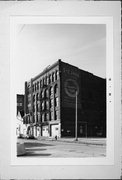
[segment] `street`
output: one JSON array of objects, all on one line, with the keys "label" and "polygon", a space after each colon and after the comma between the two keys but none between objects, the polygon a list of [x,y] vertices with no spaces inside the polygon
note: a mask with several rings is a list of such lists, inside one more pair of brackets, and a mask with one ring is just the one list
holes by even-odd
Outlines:
[{"label": "street", "polygon": [[[21,157],[41,157],[39,158],[46,157],[82,157],[104,157],[106,154],[106,146],[100,145],[82,144],[83,143],[73,142],[63,142],[51,140],[50,141],[44,140],[37,140],[23,139],[18,140],[21,142],[24,142],[26,151],[26,154]],[[22,156],[17,156],[20,157]]]}]

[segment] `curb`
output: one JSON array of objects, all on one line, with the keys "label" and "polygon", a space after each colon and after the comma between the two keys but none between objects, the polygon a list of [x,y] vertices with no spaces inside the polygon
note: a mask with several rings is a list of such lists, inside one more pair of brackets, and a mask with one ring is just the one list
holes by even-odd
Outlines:
[{"label": "curb", "polygon": [[38,139],[39,141],[43,140],[41,141],[51,141],[60,142],[73,143],[83,144],[90,145],[95,145],[102,146],[106,146],[106,143],[100,143],[92,142],[78,141],[73,140],[71,141],[60,139],[54,140],[56,139]]}]

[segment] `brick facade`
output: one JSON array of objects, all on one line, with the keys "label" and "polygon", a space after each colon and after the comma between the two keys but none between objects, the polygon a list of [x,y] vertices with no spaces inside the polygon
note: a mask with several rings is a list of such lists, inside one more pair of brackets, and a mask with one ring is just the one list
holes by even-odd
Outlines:
[{"label": "brick facade", "polygon": [[57,136],[60,137],[67,136],[74,137],[75,133],[75,116],[76,94],[77,90],[77,96],[78,102],[77,100],[78,132],[78,137],[90,136],[88,137],[106,136],[106,80],[89,73],[69,64],[63,62],[60,60],[53,65],[48,67],[41,73],[27,82],[25,82],[25,114],[24,123],[30,125],[30,134],[43,136],[49,136],[53,137]]}]

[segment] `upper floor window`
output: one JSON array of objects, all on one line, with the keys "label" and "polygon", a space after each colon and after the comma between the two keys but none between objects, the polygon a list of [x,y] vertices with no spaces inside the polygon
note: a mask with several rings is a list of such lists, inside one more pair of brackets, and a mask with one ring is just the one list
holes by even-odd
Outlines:
[{"label": "upper floor window", "polygon": [[32,91],[34,92],[34,84],[32,87]]},{"label": "upper floor window", "polygon": [[46,101],[46,108],[48,111],[49,107],[49,101]]},{"label": "upper floor window", "polygon": [[42,122],[44,122],[45,118],[45,114],[42,114]]},{"label": "upper floor window", "polygon": [[56,80],[60,79],[59,78],[59,71],[57,69],[55,75],[56,76]]},{"label": "upper floor window", "polygon": [[37,102],[39,99],[39,94],[37,92],[36,97]]},{"label": "upper floor window", "polygon": [[35,85],[35,92],[37,90],[36,86],[36,82]]},{"label": "upper floor window", "polygon": [[55,82],[55,73],[53,71],[52,76],[52,82]]},{"label": "upper floor window", "polygon": [[53,94],[53,87],[51,87],[50,90],[50,96],[54,95]]},{"label": "upper floor window", "polygon": [[39,82],[37,82],[37,90],[39,90]]},{"label": "upper floor window", "polygon": [[54,104],[54,103],[52,98],[50,104],[51,108],[52,108]]},{"label": "upper floor window", "polygon": [[50,114],[51,120],[55,119],[54,118],[53,111],[51,111]]},{"label": "upper floor window", "polygon": [[47,76],[47,86],[49,83],[49,76]]},{"label": "upper floor window", "polygon": [[44,104],[44,100],[41,104],[41,109],[44,110],[45,102]]},{"label": "upper floor window", "polygon": [[46,97],[50,96],[49,95],[49,92],[47,88],[46,90]]},{"label": "upper floor window", "polygon": [[35,102],[35,94],[33,97],[33,102]]},{"label": "upper floor window", "polygon": [[59,98],[57,96],[55,99],[55,106],[58,107],[59,105]]},{"label": "upper floor window", "polygon": [[46,121],[50,120],[49,119],[49,113],[46,113]]},{"label": "upper floor window", "polygon": [[56,83],[54,90],[55,94],[58,94],[58,85]]},{"label": "upper floor window", "polygon": [[58,111],[55,111],[55,120],[59,119],[58,118]]},{"label": "upper floor window", "polygon": [[42,86],[42,80],[40,80],[40,89]]},{"label": "upper floor window", "polygon": [[49,83],[53,82],[52,81],[52,77],[50,73],[49,78]]},{"label": "upper floor window", "polygon": [[43,89],[41,93],[41,98],[44,98],[44,95],[45,91]]}]

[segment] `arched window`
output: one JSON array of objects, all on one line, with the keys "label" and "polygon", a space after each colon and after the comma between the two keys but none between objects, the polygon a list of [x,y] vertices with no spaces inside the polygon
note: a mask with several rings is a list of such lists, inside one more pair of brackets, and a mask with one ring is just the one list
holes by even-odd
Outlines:
[{"label": "arched window", "polygon": [[53,108],[54,104],[54,102],[52,98],[50,101],[50,107]]},{"label": "arched window", "polygon": [[58,107],[59,105],[59,98],[57,96],[55,99],[55,106]]},{"label": "arched window", "polygon": [[55,73],[53,71],[52,76],[52,82],[55,82]]},{"label": "arched window", "polygon": [[60,79],[59,78],[59,72],[60,71],[56,70],[56,80]]},{"label": "arched window", "polygon": [[53,87],[50,87],[50,96],[53,96]]},{"label": "arched window", "polygon": [[49,107],[49,101],[46,101],[46,108],[48,111]]},{"label": "arched window", "polygon": [[41,109],[44,110],[45,102],[44,104],[44,100],[41,104]]},{"label": "arched window", "polygon": [[49,91],[50,90],[46,89],[46,97],[50,96],[49,95]]},{"label": "arched window", "polygon": [[52,77],[50,73],[49,78],[49,83],[53,82],[52,81]]}]

